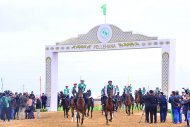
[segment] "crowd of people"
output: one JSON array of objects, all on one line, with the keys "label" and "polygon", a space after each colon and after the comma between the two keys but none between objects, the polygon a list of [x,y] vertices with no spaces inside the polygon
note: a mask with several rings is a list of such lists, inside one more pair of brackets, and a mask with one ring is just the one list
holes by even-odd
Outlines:
[{"label": "crowd of people", "polygon": [[[136,101],[136,97],[138,94],[144,106],[144,110],[143,115],[145,112],[145,122],[150,123],[157,123],[157,112],[160,111],[160,122],[167,122],[168,105],[168,101],[171,105],[172,122],[175,124],[182,123],[182,114],[184,114],[184,119],[187,123],[187,126],[189,126],[190,116],[190,90],[185,88],[181,95],[180,95],[178,91],[172,91],[171,95],[168,100],[166,96],[158,87],[154,91],[152,90],[146,91],[145,87],[135,90],[135,99],[133,98],[132,91],[132,85],[125,86],[123,89],[122,95],[120,95],[119,85],[113,86],[112,81],[108,81],[108,84],[102,88],[101,93],[101,102],[103,106],[105,104],[106,98],[112,90],[113,101],[114,103],[118,101],[123,97],[126,97],[123,95],[130,95],[132,102]],[[37,118],[40,118],[40,109],[46,109],[47,96],[43,93],[41,97],[35,97],[33,90],[30,94],[27,92],[18,94],[17,91],[15,94],[10,91],[5,91],[2,93],[0,93],[0,116],[2,121],[8,120],[8,121],[16,119],[35,119],[34,112],[35,110],[37,113]],[[74,83],[71,91],[71,98],[70,95],[70,91],[67,85],[64,90],[58,93],[58,106],[60,106],[60,101],[62,97],[66,98],[70,106],[71,99],[77,100],[79,91],[80,93],[81,91],[86,104],[86,98],[92,96],[92,92],[89,88],[86,93],[86,85],[82,79],[79,84]]]},{"label": "crowd of people", "polygon": [[16,92],[14,93],[8,90],[7,90],[2,93],[0,93],[0,116],[1,120],[5,121],[8,120],[8,121],[16,119],[33,119],[35,118],[34,113],[35,110],[37,113],[37,118],[40,118],[40,109],[43,108],[45,109],[46,107],[47,98],[45,94],[43,93],[41,97],[35,97],[33,91],[29,94],[28,92],[22,93],[24,94],[20,93],[19,94]]}]

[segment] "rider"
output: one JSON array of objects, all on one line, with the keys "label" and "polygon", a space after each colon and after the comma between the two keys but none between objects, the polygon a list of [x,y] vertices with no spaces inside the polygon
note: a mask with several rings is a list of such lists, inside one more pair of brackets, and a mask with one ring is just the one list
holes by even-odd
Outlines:
[{"label": "rider", "polygon": [[78,93],[81,91],[83,93],[83,97],[85,101],[86,104],[87,102],[87,100],[85,95],[86,85],[85,83],[84,85],[84,80],[80,80],[80,83],[78,85]]},{"label": "rider", "polygon": [[139,88],[138,93],[140,96],[141,98],[142,96],[142,92],[141,88]]},{"label": "rider", "polygon": [[[72,94],[71,99],[75,98],[74,99],[74,103],[76,104],[77,100],[77,93],[78,95],[77,90],[77,83],[72,84],[74,85],[72,89]],[[70,99],[70,101],[71,101],[71,100]]]},{"label": "rider", "polygon": [[88,89],[86,95],[87,96],[90,98],[91,96],[91,91],[92,90]]},{"label": "rider", "polygon": [[132,84],[128,85],[128,90],[131,95],[132,93],[132,85],[130,85]]},{"label": "rider", "polygon": [[[64,91],[63,95],[64,93],[64,97],[66,97],[67,101],[70,103],[70,99],[69,94],[70,96],[68,85],[66,85]],[[70,105],[70,104],[69,104],[69,105]]]},{"label": "rider", "polygon": [[129,85],[127,86],[129,87],[125,86],[123,90],[124,90],[124,94],[130,93],[131,95],[132,93],[132,88],[131,84]]},{"label": "rider", "polygon": [[155,95],[158,96],[159,96],[160,92],[160,91],[159,87],[156,87],[155,91]]},{"label": "rider", "polygon": [[119,95],[120,93],[119,88],[117,84],[115,88],[116,98],[115,97],[116,102],[119,101],[120,97],[119,99]]},{"label": "rider", "polygon": [[107,82],[109,83],[108,84],[105,90],[106,96],[109,96],[111,94],[110,91],[111,89],[113,92],[113,97],[115,94],[115,90],[113,89],[115,89],[114,85],[113,85],[111,80]]},{"label": "rider", "polygon": [[77,95],[77,83],[72,84],[74,85],[72,89],[72,97],[71,98],[78,96]]},{"label": "rider", "polygon": [[116,85],[115,90],[116,95],[120,95],[118,94],[120,93],[118,85]]},{"label": "rider", "polygon": [[104,102],[106,99],[106,94],[105,93],[106,87],[105,85],[103,89],[102,87],[101,94],[101,105],[105,103]]},{"label": "rider", "polygon": [[143,87],[142,92],[143,96],[144,95],[146,94],[146,90],[145,87]]},{"label": "rider", "polygon": [[109,80],[108,83],[107,87],[106,87],[105,91],[107,98],[111,93],[110,92],[112,89],[113,93],[112,92],[113,96],[112,94],[112,100],[114,104],[115,102],[114,98],[115,94],[115,89],[114,85],[113,85],[111,80]]},{"label": "rider", "polygon": [[90,98],[92,102],[91,102],[94,106],[94,102],[93,99],[91,95],[92,95],[92,93],[90,89],[88,89],[86,93],[86,97]]}]

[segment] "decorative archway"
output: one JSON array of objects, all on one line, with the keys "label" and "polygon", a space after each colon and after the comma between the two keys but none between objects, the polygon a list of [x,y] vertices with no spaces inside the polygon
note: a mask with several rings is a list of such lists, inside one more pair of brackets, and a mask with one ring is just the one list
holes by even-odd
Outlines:
[{"label": "decorative archway", "polygon": [[56,43],[56,45],[47,45],[45,49],[46,55],[46,88],[45,92],[48,98],[47,106],[49,106],[49,111],[57,111],[57,96],[58,74],[58,53],[65,52],[79,52],[92,51],[115,50],[140,49],[153,48],[161,48],[162,50],[162,77],[161,75],[162,81],[162,91],[168,96],[175,84],[175,41],[170,39],[159,39],[156,37],[149,37],[144,35],[138,34],[134,34],[131,32],[125,32],[123,31],[119,28],[113,25],[105,24],[101,25],[99,25],[93,28],[86,34],[79,35],[77,38],[72,38],[65,41],[64,42]]}]

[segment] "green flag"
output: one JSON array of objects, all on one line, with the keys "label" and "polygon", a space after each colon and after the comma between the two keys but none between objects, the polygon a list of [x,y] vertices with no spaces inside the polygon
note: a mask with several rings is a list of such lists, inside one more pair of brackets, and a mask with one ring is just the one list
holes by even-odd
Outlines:
[{"label": "green flag", "polygon": [[101,6],[102,12],[103,10],[103,15],[106,15],[106,4],[104,4]]}]

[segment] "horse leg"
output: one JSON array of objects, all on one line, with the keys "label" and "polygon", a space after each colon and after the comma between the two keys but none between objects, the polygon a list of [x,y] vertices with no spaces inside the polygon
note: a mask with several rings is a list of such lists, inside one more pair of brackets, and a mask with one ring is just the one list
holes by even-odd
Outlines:
[{"label": "horse leg", "polygon": [[109,121],[112,122],[112,111],[110,111],[110,117]]},{"label": "horse leg", "polygon": [[126,111],[126,114],[128,114],[128,106],[126,106],[126,110],[125,108]]},{"label": "horse leg", "polygon": [[84,111],[82,114],[82,118],[81,125],[83,124],[84,116]]},{"label": "horse leg", "polygon": [[68,113],[69,109],[67,108],[66,113],[68,119]]},{"label": "horse leg", "polygon": [[88,117],[89,117],[90,106],[88,106],[87,118]]},{"label": "horse leg", "polygon": [[129,115],[130,117],[130,111],[131,107],[130,105],[128,109]]},{"label": "horse leg", "polygon": [[63,107],[64,117],[65,119],[65,109]]},{"label": "horse leg", "polygon": [[92,115],[93,109],[94,107],[92,105],[91,110],[91,117],[92,119]]},{"label": "horse leg", "polygon": [[108,111],[106,109],[105,111],[106,123],[107,126],[108,124]]},{"label": "horse leg", "polygon": [[139,110],[138,102],[137,101],[136,106],[137,110]]},{"label": "horse leg", "polygon": [[78,122],[79,124],[79,114],[78,110],[76,115],[77,117],[77,127],[79,126]]},{"label": "horse leg", "polygon": [[134,105],[134,104],[132,104],[132,113],[133,115]]},{"label": "horse leg", "polygon": [[104,111],[105,110],[104,105],[102,105],[102,116]]},{"label": "horse leg", "polygon": [[72,122],[74,122],[74,111],[75,110],[71,109],[72,117]]}]

